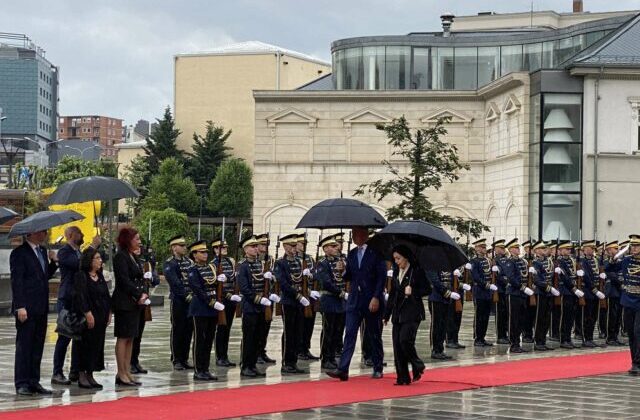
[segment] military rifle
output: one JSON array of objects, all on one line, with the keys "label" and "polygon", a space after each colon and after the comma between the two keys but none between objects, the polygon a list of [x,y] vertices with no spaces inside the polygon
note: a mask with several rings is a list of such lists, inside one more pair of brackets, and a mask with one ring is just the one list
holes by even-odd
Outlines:
[{"label": "military rifle", "polygon": [[[495,265],[495,246],[493,245],[495,242],[495,235],[492,240],[492,247],[491,266]],[[497,285],[497,277],[496,272],[494,272],[492,268],[491,271],[491,284],[498,286]],[[495,303],[494,304],[499,302],[499,295],[497,290],[492,293],[492,303]]]},{"label": "military rifle", "polygon": [[301,265],[302,273],[301,272],[302,280],[302,295],[309,301],[309,305],[305,306],[303,310],[304,316],[306,318],[311,318],[313,315],[313,311],[311,305],[311,299],[309,293],[309,278],[303,274],[304,270],[307,269],[306,257],[307,243],[307,234],[305,231],[304,238],[302,257]]},{"label": "military rifle", "polygon": [[[343,261],[345,269],[346,269],[346,263],[347,257],[351,247],[352,241],[352,233],[350,230],[349,235],[349,240],[348,238],[346,253],[345,252],[343,257],[341,254],[341,258]],[[347,293],[351,293],[351,282],[346,280],[345,285],[345,289]]]},{"label": "military rifle", "polygon": [[[532,240],[530,235],[529,237],[529,241],[528,262],[528,266],[530,269],[533,265],[533,257],[532,253],[533,245]],[[534,275],[530,272],[528,272],[527,285],[528,289],[534,290],[534,284],[533,277]],[[532,294],[528,300],[530,308],[537,305],[537,300],[535,294]]]},{"label": "military rifle", "polygon": [[[471,221],[469,221],[467,237],[466,251],[468,260],[471,260],[470,255],[470,241],[471,225]],[[470,270],[464,268],[464,283],[471,285]],[[472,301],[473,299],[472,291],[470,290],[464,293],[465,297],[465,301]]]},{"label": "military rifle", "polygon": [[[599,275],[605,273],[604,262],[604,255],[606,248],[606,234],[604,241],[602,245],[602,250],[599,256],[598,261],[598,267]],[[599,291],[604,293],[605,289],[605,279],[599,278]],[[607,299],[600,299],[599,304],[600,309],[607,309]],[[596,246],[597,244],[597,233],[596,235]]]},{"label": "military rifle", "polygon": [[[277,237],[275,253],[274,260],[275,263],[277,263],[279,256],[280,241],[281,231],[281,225],[280,227],[280,231]],[[275,312],[276,316],[278,316],[282,315],[282,308],[281,304],[277,303],[275,303]],[[280,296],[280,285],[276,278],[275,283],[274,291],[276,295]]]},{"label": "military rifle", "polygon": [[[557,240],[555,246],[555,254],[553,260],[554,264],[554,268],[559,267],[558,252],[559,248],[560,234],[560,229],[559,227],[558,232]],[[556,290],[559,290],[559,274],[554,271],[553,286]],[[554,306],[562,306],[562,297],[557,295],[554,299]]]},{"label": "military rifle", "polygon": [[[576,251],[576,271],[582,270],[582,265],[580,259],[580,255],[582,247],[582,231],[580,230],[579,238],[578,247]],[[577,276],[576,287],[582,291],[583,287],[583,281],[581,276]],[[586,302],[584,296],[580,298],[579,297],[578,302],[579,306],[585,306]]]},{"label": "military rifle", "polygon": [[[459,281],[459,277],[453,273],[453,277],[452,290],[457,293],[459,290],[460,286]],[[461,298],[457,300],[455,300],[455,312],[457,313],[461,313],[463,309]]]},{"label": "military rifle", "polygon": [[[271,261],[269,257],[270,237],[270,230],[267,233],[267,247],[265,255],[263,261],[263,274],[272,269],[271,265]],[[268,299],[270,294],[270,280],[263,278],[264,286],[263,293],[263,297]],[[273,313],[271,305],[264,308],[265,312],[265,321],[269,322],[272,321]]]},{"label": "military rifle", "polygon": [[[238,231],[237,242],[235,250],[235,257],[236,269],[239,265],[237,264],[239,263],[241,243],[243,226],[243,221],[241,218]],[[236,271],[234,290],[235,295],[240,295],[240,291],[239,280]],[[242,305],[238,304],[236,307],[236,311],[235,316],[238,318],[242,317]]]},{"label": "military rifle", "polygon": [[[221,282],[217,281],[217,276],[218,276],[224,273],[222,266],[222,261],[223,257],[222,252],[225,242],[225,217],[223,217],[222,224],[221,241],[220,241],[218,257],[217,264],[215,268],[216,279],[217,283],[216,293],[217,301],[224,305],[223,287],[225,285]],[[226,326],[227,324],[225,309],[221,311],[218,311],[218,325]]]}]

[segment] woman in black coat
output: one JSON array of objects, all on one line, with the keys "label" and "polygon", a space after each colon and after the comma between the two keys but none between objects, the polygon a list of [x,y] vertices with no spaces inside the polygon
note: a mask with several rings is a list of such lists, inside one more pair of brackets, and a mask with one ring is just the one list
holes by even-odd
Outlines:
[{"label": "woman in black coat", "polygon": [[87,321],[86,327],[82,334],[81,340],[73,344],[79,346],[79,376],[78,385],[82,388],[88,388],[103,389],[102,385],[96,382],[93,376],[93,372],[104,370],[104,349],[106,328],[111,323],[111,300],[108,287],[102,272],[103,261],[100,254],[96,249],[89,247],[82,254],[80,261],[80,271],[75,275],[74,282],[73,305],[75,311],[84,315]]},{"label": "woman in black coat", "polygon": [[112,298],[112,306],[114,314],[114,334],[117,338],[115,351],[116,355],[117,371],[115,380],[116,385],[131,386],[142,385],[131,376],[131,358],[134,340],[139,334],[140,319],[144,305],[148,303],[148,295],[144,291],[143,273],[137,256],[140,250],[141,242],[139,234],[135,229],[123,228],[119,233],[117,240],[119,248],[113,260],[113,266],[115,281],[115,287]]},{"label": "woman in black coat", "polygon": [[386,309],[384,321],[386,326],[390,318],[393,324],[392,336],[395,366],[397,375],[396,385],[408,385],[412,382],[409,374],[408,365],[412,365],[413,381],[419,380],[425,368],[423,361],[418,357],[415,345],[416,334],[421,321],[425,319],[425,311],[422,299],[429,291],[429,284],[422,269],[414,262],[411,251],[406,246],[401,245],[394,247],[393,256],[395,266],[391,289]]}]

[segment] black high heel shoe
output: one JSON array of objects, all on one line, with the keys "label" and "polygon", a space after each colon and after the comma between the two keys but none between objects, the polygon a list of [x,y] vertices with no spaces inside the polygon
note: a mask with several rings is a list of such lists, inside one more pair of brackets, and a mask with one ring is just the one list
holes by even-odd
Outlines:
[{"label": "black high heel shoe", "polygon": [[126,382],[120,379],[120,377],[116,375],[115,380],[115,385],[126,386],[130,387],[134,387],[139,386],[134,382]]}]

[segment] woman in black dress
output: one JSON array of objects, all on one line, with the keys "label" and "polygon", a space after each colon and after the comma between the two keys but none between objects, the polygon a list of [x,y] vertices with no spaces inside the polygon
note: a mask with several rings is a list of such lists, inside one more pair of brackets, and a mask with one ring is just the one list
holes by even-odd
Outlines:
[{"label": "woman in black dress", "polygon": [[140,236],[136,230],[131,228],[122,228],[119,233],[117,240],[119,248],[113,260],[113,266],[115,281],[115,287],[112,298],[112,307],[114,314],[114,334],[117,338],[115,351],[116,355],[117,371],[115,380],[116,385],[131,386],[142,385],[131,376],[131,368],[130,364],[134,339],[138,336],[140,319],[144,305],[149,303],[148,296],[144,291],[143,273],[137,257],[141,244]]},{"label": "woman in black dress", "polygon": [[412,365],[413,381],[419,380],[425,368],[423,361],[418,357],[415,345],[416,334],[421,321],[425,319],[425,311],[422,299],[429,291],[429,284],[423,271],[413,259],[412,253],[407,246],[399,245],[394,248],[393,257],[395,265],[391,289],[385,313],[384,325],[391,319],[393,324],[392,337],[395,365],[397,376],[396,385],[408,385],[412,382],[409,374],[408,365]]},{"label": "woman in black dress", "polygon": [[93,376],[93,372],[104,370],[104,349],[106,328],[111,323],[111,300],[107,284],[102,273],[103,262],[100,254],[96,249],[89,247],[82,254],[80,261],[80,270],[76,275],[74,281],[74,310],[85,315],[87,321],[86,328],[82,334],[81,340],[73,344],[79,346],[79,376],[78,385],[82,388],[90,388],[103,389],[102,385],[96,382]]}]

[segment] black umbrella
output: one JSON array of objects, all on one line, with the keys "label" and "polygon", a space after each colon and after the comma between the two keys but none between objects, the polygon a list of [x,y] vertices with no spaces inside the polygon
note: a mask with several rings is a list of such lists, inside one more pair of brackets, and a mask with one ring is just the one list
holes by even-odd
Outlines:
[{"label": "black umbrella", "polygon": [[408,245],[421,267],[428,270],[445,271],[452,271],[469,261],[465,254],[447,232],[441,228],[427,222],[412,220],[401,220],[393,222],[378,232],[367,242],[370,247],[378,251],[386,258],[391,260],[393,247],[400,244]]},{"label": "black umbrella", "polygon": [[369,205],[354,199],[336,198],[322,201],[311,208],[307,212],[302,218],[295,229],[304,228],[315,228],[320,229],[361,227],[374,228],[379,228],[387,225],[386,219]]},{"label": "black umbrella", "polygon": [[3,224],[17,216],[18,216],[18,213],[8,208],[4,207],[0,207],[0,224]]},{"label": "black umbrella", "polygon": [[125,181],[113,177],[97,176],[90,176],[69,181],[57,187],[55,191],[48,199],[48,205],[59,204],[67,204],[94,201],[110,201],[127,198],[135,198],[140,196],[137,190]]},{"label": "black umbrella", "polygon": [[84,216],[72,210],[64,210],[60,211],[42,211],[34,214],[28,217],[12,226],[8,236],[13,237],[24,235],[41,231],[57,226],[75,221],[84,219]]}]

